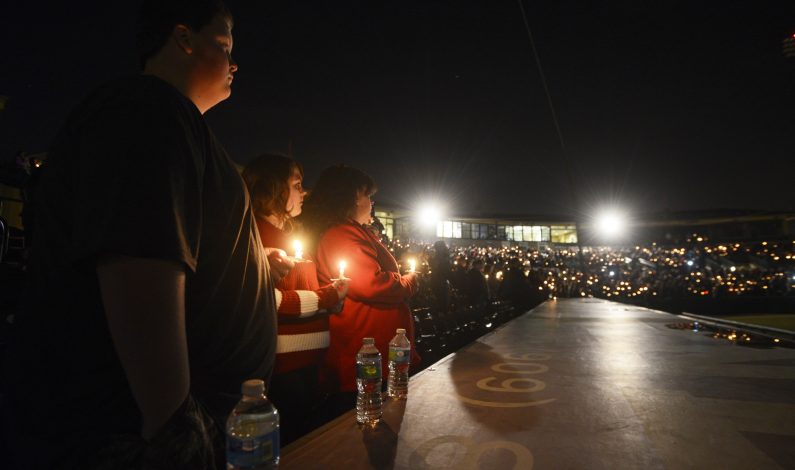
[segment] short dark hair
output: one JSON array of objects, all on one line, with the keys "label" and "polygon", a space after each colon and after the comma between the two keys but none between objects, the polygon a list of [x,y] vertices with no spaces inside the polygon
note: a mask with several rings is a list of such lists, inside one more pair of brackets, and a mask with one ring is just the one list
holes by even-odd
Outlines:
[{"label": "short dark hair", "polygon": [[290,157],[278,154],[263,154],[250,161],[243,170],[242,176],[248,188],[251,199],[251,203],[254,214],[259,217],[274,215],[283,222],[290,218],[286,207],[289,194],[288,180],[296,170],[303,178],[303,170],[300,164]]},{"label": "short dark hair", "polygon": [[220,15],[232,21],[232,14],[221,0],[143,0],[137,21],[136,42],[140,68],[143,70],[148,60],[159,52],[166,43],[169,36],[177,24],[184,24],[192,30],[197,31],[210,23],[216,16]]},{"label": "short dark hair", "polygon": [[306,233],[305,239],[312,249],[321,236],[330,226],[345,222],[355,207],[359,191],[371,196],[378,190],[373,179],[361,170],[346,165],[336,165],[327,168],[322,172],[304,204],[302,214],[299,219]]}]

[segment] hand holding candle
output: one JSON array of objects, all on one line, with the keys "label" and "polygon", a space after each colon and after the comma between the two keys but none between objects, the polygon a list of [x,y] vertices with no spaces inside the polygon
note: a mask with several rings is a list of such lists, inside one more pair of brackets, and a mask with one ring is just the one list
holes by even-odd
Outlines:
[{"label": "hand holding candle", "polygon": [[408,260],[409,270],[407,270],[411,273],[417,272],[416,271],[416,260],[412,258]]}]

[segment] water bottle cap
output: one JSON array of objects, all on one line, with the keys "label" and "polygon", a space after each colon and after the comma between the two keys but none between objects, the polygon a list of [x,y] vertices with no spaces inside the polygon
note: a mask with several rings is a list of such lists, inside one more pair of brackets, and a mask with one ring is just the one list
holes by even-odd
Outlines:
[{"label": "water bottle cap", "polygon": [[398,328],[396,331],[397,334],[405,334],[406,332],[407,331],[403,328]]},{"label": "water bottle cap", "polygon": [[254,397],[263,395],[265,390],[265,386],[264,381],[257,379],[252,379],[250,380],[246,380],[242,385],[242,394],[245,396]]},{"label": "water bottle cap", "polygon": [[374,338],[369,337],[365,337],[364,339],[363,337],[363,344],[367,345],[370,344],[370,345],[374,344]]}]

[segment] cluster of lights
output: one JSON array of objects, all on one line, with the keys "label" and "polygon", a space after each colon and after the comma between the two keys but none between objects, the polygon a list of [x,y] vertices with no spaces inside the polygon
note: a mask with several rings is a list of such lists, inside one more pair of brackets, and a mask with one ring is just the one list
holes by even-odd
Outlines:
[{"label": "cluster of lights", "polygon": [[[710,243],[706,236],[695,236],[693,240],[702,242],[686,247],[662,247],[655,244],[622,248],[589,248],[581,255],[575,250],[536,250],[517,247],[471,247],[452,249],[451,254],[455,260],[461,259],[466,264],[477,258],[486,260],[492,282],[502,282],[507,270],[519,268],[525,278],[533,278],[541,291],[547,291],[553,296],[561,295],[586,297],[593,296],[628,299],[632,298],[687,294],[698,297],[744,295],[784,295],[795,290],[795,243],[767,242],[752,244],[726,244]],[[418,258],[415,268],[418,272],[430,273],[429,261],[433,251],[429,244],[395,241],[390,248],[398,258],[407,253]]]},{"label": "cluster of lights", "polygon": [[711,337],[715,339],[723,339],[738,345],[761,344],[767,343],[771,346],[779,345],[782,339],[763,335],[753,334],[747,331],[738,330],[720,325],[706,325],[696,321],[692,322],[677,323],[666,325],[670,328],[680,330],[688,330],[694,333],[699,333],[706,332]]}]

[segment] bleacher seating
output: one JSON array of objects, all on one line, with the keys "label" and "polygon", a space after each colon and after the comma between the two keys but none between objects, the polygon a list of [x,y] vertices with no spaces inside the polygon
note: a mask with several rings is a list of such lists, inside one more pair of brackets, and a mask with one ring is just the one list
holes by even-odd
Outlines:
[{"label": "bleacher seating", "polygon": [[466,305],[461,302],[452,302],[449,310],[445,312],[437,311],[430,307],[425,306],[413,308],[412,312],[415,324],[415,347],[417,351],[423,358],[421,367],[411,373],[415,373],[436,362],[443,357],[465,346],[485,334],[525,312],[515,308],[511,302],[503,300],[493,300],[481,305]]}]

